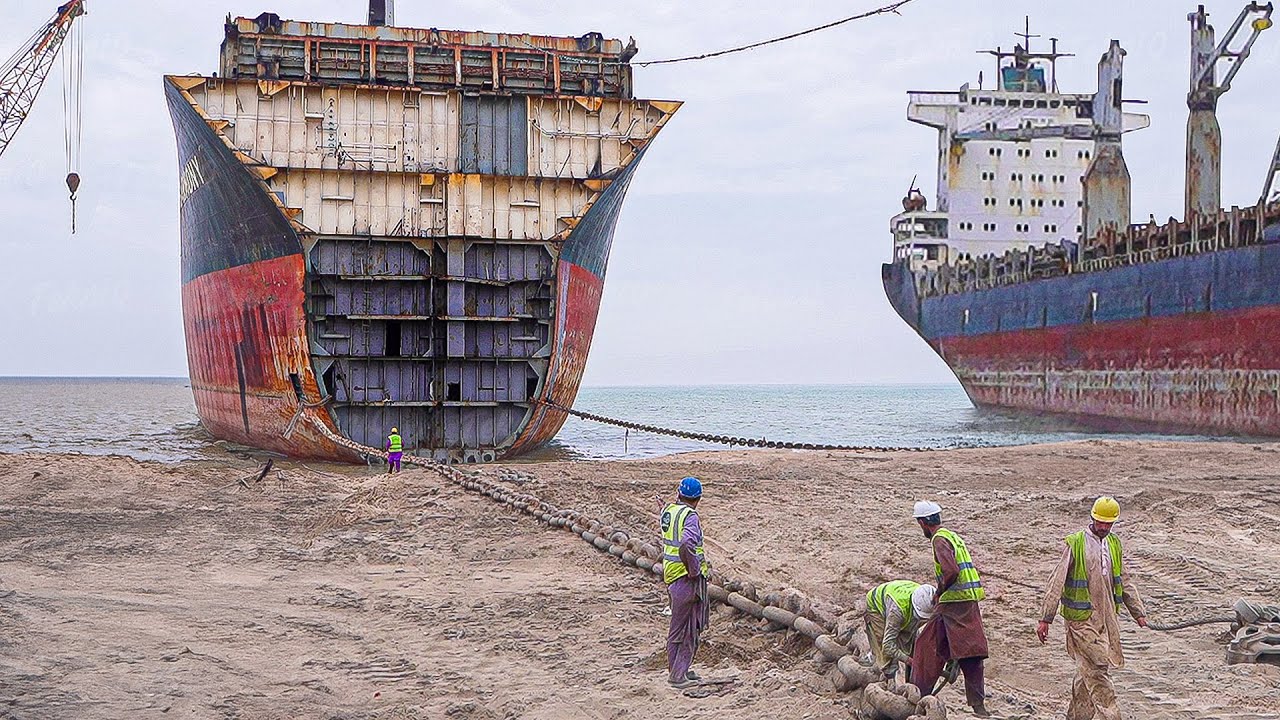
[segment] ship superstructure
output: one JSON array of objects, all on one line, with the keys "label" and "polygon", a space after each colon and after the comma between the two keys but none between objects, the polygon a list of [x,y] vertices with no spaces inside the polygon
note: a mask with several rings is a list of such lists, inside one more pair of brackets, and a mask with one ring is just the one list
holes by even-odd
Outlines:
[{"label": "ship superstructure", "polygon": [[[1108,113],[1116,113],[1121,133],[1149,127],[1147,115],[1120,111],[1118,94],[1124,51],[1115,43],[1099,65],[1099,93],[1060,93],[1056,85],[1056,62],[1068,54],[1058,52],[1056,40],[1052,51],[1040,54],[1018,45],[1012,51],[990,50],[997,63],[995,88],[962,86],[958,91],[910,91],[907,119],[938,130],[936,208],[928,211],[923,194],[914,191],[904,202],[904,213],[893,218],[892,227],[899,253],[926,245],[930,236],[939,241],[931,246],[934,257],[943,246],[952,258],[974,257],[1076,239],[1084,233],[1084,179],[1092,166],[1100,173],[1106,169],[1094,164]],[[1111,221],[1128,224],[1128,217]]]},{"label": "ship superstructure", "polygon": [[297,456],[349,457],[312,426],[317,422],[360,444],[380,446],[391,426],[398,427],[408,449],[449,460],[482,461],[535,448],[553,437],[566,416],[548,405],[571,406],[586,364],[616,222],[628,185],[646,148],[680,104],[632,97],[631,46],[596,34],[562,37],[290,21],[268,14],[227,20],[218,74],[168,77],[164,82],[179,148],[184,316],[193,392],[202,422],[215,436]]},{"label": "ship superstructure", "polygon": [[1067,415],[1116,427],[1159,428],[1219,434],[1280,435],[1280,205],[1269,196],[1273,177],[1280,168],[1280,145],[1272,160],[1263,194],[1255,206],[1220,208],[1220,136],[1214,110],[1260,34],[1271,27],[1272,5],[1249,3],[1219,41],[1202,6],[1190,15],[1193,52],[1188,100],[1186,213],[1182,220],[1130,222],[1130,175],[1122,154],[1122,134],[1148,125],[1144,116],[1123,112],[1122,49],[1114,40],[1098,64],[1098,91],[1088,96],[1053,93],[1054,51],[1039,57],[1021,47],[1001,61],[999,91],[911,94],[911,118],[940,129],[938,210],[928,212],[923,194],[913,190],[904,200],[905,212],[892,219],[894,260],[883,267],[883,283],[894,310],[946,361],[976,405]]}]

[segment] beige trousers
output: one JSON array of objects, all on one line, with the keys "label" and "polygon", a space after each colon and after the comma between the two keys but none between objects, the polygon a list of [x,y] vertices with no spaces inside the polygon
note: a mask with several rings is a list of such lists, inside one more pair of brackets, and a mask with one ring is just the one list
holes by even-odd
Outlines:
[{"label": "beige trousers", "polygon": [[1109,675],[1109,665],[1100,665],[1082,658],[1077,660],[1077,673],[1073,681],[1072,693],[1066,716],[1067,720],[1122,720],[1117,704],[1117,699]]}]

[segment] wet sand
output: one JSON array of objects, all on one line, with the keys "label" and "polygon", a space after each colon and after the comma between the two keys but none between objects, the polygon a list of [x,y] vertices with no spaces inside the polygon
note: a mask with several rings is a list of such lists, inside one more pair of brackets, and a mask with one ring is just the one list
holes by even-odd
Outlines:
[{"label": "wet sand", "polygon": [[[0,717],[42,719],[145,717],[242,718],[817,718],[849,716],[845,697],[832,691],[806,639],[765,630],[727,608],[717,608],[696,666],[706,674],[737,675],[739,682],[721,696],[686,698],[666,687],[662,584],[587,545],[415,468],[391,480],[371,470],[280,461],[262,483],[247,490],[234,482],[258,467],[250,458],[166,466],[127,459],[0,454]],[[964,535],[989,587],[983,607],[994,657],[988,663],[989,706],[1003,717],[1061,718],[1071,674],[1059,619],[1045,647],[1033,637],[1041,592],[1064,535],[1083,525],[1092,495],[1114,493],[1122,502],[1126,562],[1157,621],[1227,613],[1236,596],[1280,603],[1280,445],[1084,441],[1064,444],[897,455],[764,451],[708,452],[641,461],[522,464],[514,467],[532,479],[521,489],[637,532],[656,532],[656,507],[685,473],[703,477],[707,490],[701,512],[716,566],[766,589],[794,587],[829,606],[851,607],[867,588],[888,578],[926,579],[932,568],[927,544],[908,515],[913,500],[928,495],[943,504],[950,526]],[[1201,718],[1280,718],[1280,667],[1224,665],[1223,624],[1166,633],[1139,630],[1127,617],[1123,622],[1127,667],[1113,674],[1126,717],[1162,720]],[[953,717],[966,717],[956,688],[944,691]]]}]

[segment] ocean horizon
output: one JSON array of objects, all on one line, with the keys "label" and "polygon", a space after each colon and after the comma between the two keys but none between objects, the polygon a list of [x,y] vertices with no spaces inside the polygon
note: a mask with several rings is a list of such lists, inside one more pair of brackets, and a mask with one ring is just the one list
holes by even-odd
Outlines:
[{"label": "ocean horizon", "polygon": [[[1107,432],[1062,419],[975,408],[958,384],[865,384],[726,383],[677,385],[592,385],[581,388],[574,409],[623,420],[683,431],[801,443],[926,448],[987,447],[1065,441],[1100,437],[1120,439],[1211,439],[1199,436],[1175,436],[1133,432]],[[166,462],[206,459],[236,448],[210,436],[199,423],[187,378],[158,376],[0,376],[0,452],[66,452],[101,455],[114,454]],[[525,462],[582,459],[635,459],[701,450],[725,449],[729,446],[619,428],[570,416],[552,443],[517,460]]]}]

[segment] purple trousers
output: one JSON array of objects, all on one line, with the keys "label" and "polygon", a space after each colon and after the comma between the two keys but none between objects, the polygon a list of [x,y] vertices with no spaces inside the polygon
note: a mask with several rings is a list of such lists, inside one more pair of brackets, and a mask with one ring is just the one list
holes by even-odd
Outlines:
[{"label": "purple trousers", "polygon": [[701,631],[707,626],[709,617],[709,605],[706,579],[702,577],[695,579],[685,575],[668,586],[671,609],[671,617],[667,643],[669,678],[670,682],[680,682],[685,680],[698,645]]},{"label": "purple trousers", "polygon": [[393,472],[399,472],[401,469],[401,464],[402,452],[388,452],[388,458],[389,470]]}]

